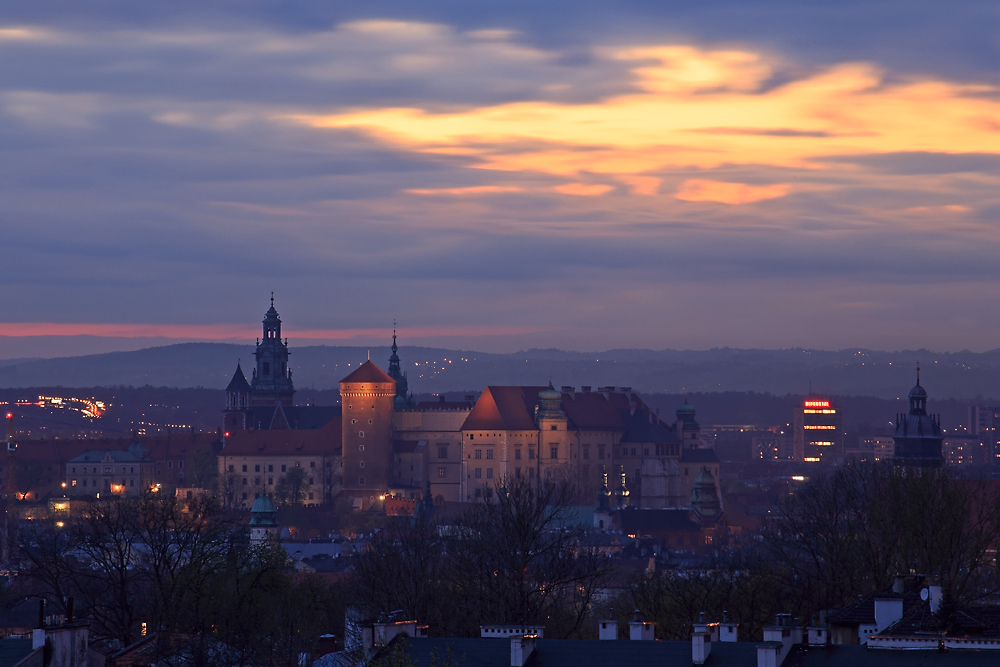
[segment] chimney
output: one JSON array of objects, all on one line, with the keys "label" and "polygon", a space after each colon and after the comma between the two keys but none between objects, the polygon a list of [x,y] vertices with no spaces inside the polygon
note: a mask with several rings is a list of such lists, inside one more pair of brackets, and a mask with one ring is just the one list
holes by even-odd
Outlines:
[{"label": "chimney", "polygon": [[875,606],[876,633],[880,633],[901,619],[903,615],[903,601],[902,597],[887,596],[883,597],[876,597],[874,602]]},{"label": "chimney", "polygon": [[581,385],[581,392],[584,393],[590,393],[592,388],[592,386],[585,385]]},{"label": "chimney", "polygon": [[700,665],[705,664],[711,652],[713,641],[718,641],[719,637],[719,632],[718,623],[706,623],[705,616],[705,612],[699,613],[699,621],[693,624],[692,641],[692,662],[696,665]]},{"label": "chimney", "polygon": [[790,652],[793,646],[802,642],[802,629],[793,625],[790,613],[776,614],[776,625],[765,627],[763,633],[764,642],[757,645],[758,651],[758,667],[779,667]]},{"label": "chimney", "polygon": [[905,586],[906,580],[905,576],[901,575],[895,575],[894,578],[893,589],[893,593],[900,594],[905,593]]},{"label": "chimney", "polygon": [[535,650],[537,635],[530,634],[528,635],[519,635],[511,636],[511,659],[510,663],[511,667],[524,667]]},{"label": "chimney", "polygon": [[655,640],[655,623],[640,620],[640,611],[635,609],[634,620],[629,622],[630,640],[651,641]]},{"label": "chimney", "polygon": [[739,624],[729,621],[727,611],[723,611],[723,619],[719,626],[719,640],[723,642],[738,642],[738,630]]},{"label": "chimney", "polygon": [[601,620],[598,622],[599,628],[599,640],[618,640],[618,626],[617,621],[612,618],[610,619]]}]

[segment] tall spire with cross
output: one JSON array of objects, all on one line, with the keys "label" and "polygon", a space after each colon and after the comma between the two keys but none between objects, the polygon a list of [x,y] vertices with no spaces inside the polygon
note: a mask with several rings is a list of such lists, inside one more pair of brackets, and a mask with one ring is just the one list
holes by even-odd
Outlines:
[{"label": "tall spire with cross", "polygon": [[394,319],[391,351],[392,353],[389,359],[389,366],[387,372],[397,382],[396,391],[396,399],[397,408],[405,406],[407,397],[408,383],[406,376],[401,370],[401,365],[398,353],[396,323]]}]

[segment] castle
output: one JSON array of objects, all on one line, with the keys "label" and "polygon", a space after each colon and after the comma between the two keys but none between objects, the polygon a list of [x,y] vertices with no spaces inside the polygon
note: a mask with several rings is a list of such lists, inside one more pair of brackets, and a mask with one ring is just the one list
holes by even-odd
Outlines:
[{"label": "castle", "polygon": [[684,402],[671,422],[664,421],[628,387],[487,386],[479,396],[467,396],[461,401],[413,401],[399,355],[395,332],[387,372],[368,359],[340,382],[341,406],[295,406],[292,401],[294,393],[287,340],[281,341],[281,322],[272,300],[255,353],[256,367],[248,383],[239,364],[226,391],[225,444],[219,457],[220,472],[228,481],[237,501],[247,506],[260,496],[273,497],[283,477],[295,468],[303,468],[306,504],[329,502],[342,494],[359,508],[388,496],[420,498],[427,487],[435,501],[472,502],[491,498],[506,479],[526,479],[535,484],[565,480],[577,486],[580,498],[594,498],[603,472],[627,477],[633,507],[656,509],[686,507],[702,469],[719,479],[719,460],[712,449],[702,449],[694,407]]}]

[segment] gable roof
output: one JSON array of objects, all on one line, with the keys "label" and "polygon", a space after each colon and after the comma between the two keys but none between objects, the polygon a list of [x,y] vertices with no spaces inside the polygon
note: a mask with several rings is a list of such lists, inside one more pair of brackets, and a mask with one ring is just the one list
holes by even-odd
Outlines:
[{"label": "gable roof", "polygon": [[538,394],[549,387],[513,386],[488,386],[478,399],[462,426],[462,430],[538,430],[534,419],[535,407],[538,403]]},{"label": "gable roof", "polygon": [[359,383],[363,382],[372,383],[395,383],[395,380],[370,360],[368,360],[357,369],[341,380],[341,383]]}]

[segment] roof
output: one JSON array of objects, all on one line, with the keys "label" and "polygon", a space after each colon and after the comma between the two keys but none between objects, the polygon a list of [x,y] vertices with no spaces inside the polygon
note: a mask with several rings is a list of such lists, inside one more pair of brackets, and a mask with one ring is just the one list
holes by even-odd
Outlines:
[{"label": "roof", "polygon": [[[691,665],[691,641],[611,641],[568,639],[539,639],[529,665],[577,667],[581,665],[620,665],[624,667],[663,667],[667,665]],[[413,638],[405,637],[391,643],[390,647],[401,643],[412,664],[422,667],[441,662],[459,662],[468,667],[510,667],[511,640],[502,638]],[[757,665],[757,645],[752,642],[713,642],[710,663],[714,667]],[[454,660],[447,658],[450,653]]]},{"label": "roof", "polygon": [[251,388],[238,362],[236,370],[229,384],[226,389],[226,392],[237,392],[242,393],[249,392]]},{"label": "roof", "polygon": [[370,360],[368,360],[357,369],[341,380],[341,383],[395,383],[395,380]]},{"label": "roof", "polygon": [[690,511],[686,509],[666,509],[662,510],[642,509],[626,509],[616,512],[616,518],[621,527],[622,532],[629,534],[642,534],[650,532],[701,531],[700,527],[690,518]]},{"label": "roof", "polygon": [[326,428],[317,429],[236,431],[229,435],[219,455],[224,456],[283,456],[304,455],[326,456],[339,455],[342,445],[342,434],[339,417]]},{"label": "roof", "polygon": [[680,461],[683,463],[719,463],[720,461],[714,449],[704,449],[686,448],[682,450]]},{"label": "roof", "polygon": [[538,393],[549,388],[544,386],[488,386],[481,395],[463,424],[462,430],[538,430],[534,418],[535,407],[538,402]]},{"label": "roof", "polygon": [[[868,649],[862,645],[834,645],[820,648],[794,648],[784,662],[782,667],[953,667],[985,667],[995,665],[997,660],[996,650],[965,650],[957,651]],[[713,643],[711,662],[720,644]]]},{"label": "roof", "polygon": [[69,460],[68,463],[96,463],[103,462],[106,456],[110,455],[111,461],[116,463],[127,462],[152,462],[152,460],[143,456],[137,452],[125,450],[93,450]]},{"label": "roof", "polygon": [[15,665],[33,652],[33,640],[30,638],[5,638],[0,641],[0,665]]},{"label": "roof", "polygon": [[247,424],[256,429],[320,429],[336,420],[339,429],[339,418],[342,414],[342,408],[338,406],[271,406],[255,406],[248,409],[248,417]]},{"label": "roof", "polygon": [[[625,432],[629,442],[675,442],[679,440],[672,429],[654,416],[651,422],[649,409],[635,395],[618,392],[562,392],[561,408],[567,415],[567,427],[571,430]],[[462,427],[466,431],[472,430],[487,431],[491,430],[536,431],[535,412],[541,391],[552,391],[548,386],[488,386],[476,402]]]}]

